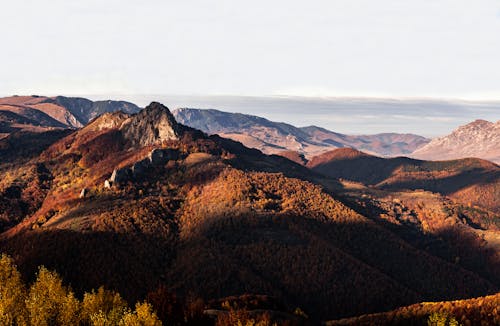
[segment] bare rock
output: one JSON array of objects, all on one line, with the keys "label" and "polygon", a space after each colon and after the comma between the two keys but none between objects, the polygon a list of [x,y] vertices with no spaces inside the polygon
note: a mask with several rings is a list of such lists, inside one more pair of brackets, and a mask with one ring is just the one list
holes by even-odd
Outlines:
[{"label": "bare rock", "polygon": [[168,161],[172,160],[176,160],[179,158],[179,154],[178,150],[170,149],[155,149],[151,151],[149,155],[149,159],[152,165],[157,166],[165,165]]},{"label": "bare rock", "polygon": [[151,169],[151,161],[148,157],[133,164],[131,170],[134,177],[139,178],[143,176],[147,172],[150,167]]},{"label": "bare rock", "polygon": [[114,170],[109,180],[111,183],[116,184],[122,184],[128,182],[131,178],[132,174],[130,168],[126,167],[125,168],[117,169]]},{"label": "bare rock", "polygon": [[83,188],[80,193],[79,198],[85,198],[87,196],[88,192],[87,188]]},{"label": "bare rock", "polygon": [[132,116],[121,128],[124,138],[130,142],[134,146],[140,147],[158,143],[168,140],[178,140],[182,132],[182,126],[177,123],[174,117],[167,107],[157,102],[153,102],[137,114]]}]

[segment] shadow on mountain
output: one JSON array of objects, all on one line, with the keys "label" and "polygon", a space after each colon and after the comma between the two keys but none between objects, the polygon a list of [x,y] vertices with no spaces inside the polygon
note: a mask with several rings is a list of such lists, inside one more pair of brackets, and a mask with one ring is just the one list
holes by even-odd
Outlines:
[{"label": "shadow on mountain", "polygon": [[77,293],[82,294],[84,290],[96,289],[102,285],[110,289],[116,289],[130,302],[135,302],[137,298],[142,298],[160,282],[165,268],[174,255],[175,239],[160,238],[142,234],[124,234],[108,232],[88,232],[84,233],[67,230],[44,230],[46,231],[19,235],[0,244],[1,251],[13,256],[26,280],[33,281],[38,267],[42,265],[52,270],[56,270],[73,288]]},{"label": "shadow on mountain", "polygon": [[[403,157],[391,159],[386,159],[372,156],[359,152],[360,156],[349,157],[345,158],[336,158],[331,160],[324,154],[324,160],[320,157],[313,158],[308,164],[311,169],[322,174],[337,178],[342,178],[363,183],[369,185],[375,185],[385,180],[389,177],[399,168],[405,165],[414,163],[418,161]],[[356,150],[350,150],[354,152]]]},{"label": "shadow on mountain", "polygon": [[[380,217],[388,212],[370,202],[365,202],[364,207],[348,199],[343,201],[347,206],[371,220],[385,229],[388,230],[414,247],[475,273],[492,282],[500,288],[500,262],[497,257],[495,250],[486,247],[484,241],[471,231],[458,225],[442,228],[434,234],[428,232],[424,232],[413,224],[405,223],[396,224]],[[470,221],[466,221],[469,224],[476,225]]]},{"label": "shadow on mountain", "polygon": [[380,185],[380,188],[385,189],[410,189],[408,190],[422,189],[443,194],[444,195],[449,195],[466,188],[473,186],[483,186],[497,182],[500,180],[500,170],[496,171],[486,171],[475,167],[474,169],[468,170],[455,175],[432,179],[430,180],[419,180],[417,177],[412,180],[396,181]]},{"label": "shadow on mountain", "polygon": [[197,226],[196,233],[181,242],[175,262],[169,270],[167,278],[175,290],[184,293],[195,293],[200,296],[219,297],[244,293],[262,293],[282,298],[289,306],[298,306],[314,316],[321,318],[352,316],[365,312],[383,311],[412,302],[441,300],[469,297],[495,292],[498,287],[455,264],[448,263],[410,246],[392,234],[371,223],[333,223],[293,216],[268,217],[254,216],[241,218],[225,217],[221,218],[211,217],[207,222]]},{"label": "shadow on mountain", "polygon": [[309,168],[316,172],[330,177],[350,180],[377,187],[381,189],[396,190],[413,190],[422,189],[446,195],[454,195],[458,192],[466,190],[468,195],[454,196],[463,202],[467,199],[473,197],[472,203],[498,212],[498,203],[495,199],[500,182],[500,168],[496,164],[480,159],[470,158],[448,161],[424,161],[401,157],[390,159],[386,159],[373,156],[351,149],[338,149],[324,154],[312,159],[308,164]]},{"label": "shadow on mountain", "polygon": [[208,300],[247,293],[271,295],[278,298],[291,307],[300,307],[315,318],[330,319],[386,310],[417,302],[466,298],[493,293],[500,288],[475,274],[416,249],[389,232],[372,223],[338,223],[293,216],[276,216],[252,216],[224,217],[212,216],[197,226],[195,233],[185,235],[179,243],[175,235],[169,238],[140,234],[130,234],[103,232],[78,232],[67,230],[47,230],[19,235],[1,244],[1,251],[11,254],[16,260],[25,277],[32,280],[39,264],[54,269],[79,293],[101,286],[117,290],[131,302],[142,298],[161,283],[180,295],[195,295]]},{"label": "shadow on mountain", "polygon": [[7,137],[0,140],[0,165],[7,163],[19,162],[20,161],[24,162],[36,157],[43,151],[55,142],[73,132],[72,130],[55,130],[39,133],[25,132],[21,131],[12,133]]}]

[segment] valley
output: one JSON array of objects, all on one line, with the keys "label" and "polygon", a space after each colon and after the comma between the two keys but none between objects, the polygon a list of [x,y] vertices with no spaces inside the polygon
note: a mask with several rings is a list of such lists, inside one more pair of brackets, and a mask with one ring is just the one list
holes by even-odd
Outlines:
[{"label": "valley", "polygon": [[[183,300],[198,300],[202,306],[200,315],[221,322],[238,311],[280,322],[310,324],[391,310],[425,301],[445,301],[494,295],[500,288],[500,252],[497,239],[500,225],[498,194],[500,169],[496,164],[477,159],[436,162],[400,158],[384,159],[347,148],[338,149],[307,160],[290,151],[293,161],[278,155],[267,155],[233,140],[205,133],[178,123],[169,109],[157,102],[136,113],[104,113],[80,129],[55,130],[34,134],[28,132],[10,135],[0,141],[1,172],[0,193],[0,251],[13,257],[24,279],[32,281],[39,265],[57,271],[63,280],[72,286],[77,296],[102,286],[119,293],[130,303],[153,297],[152,306],[166,322],[183,317],[162,310],[161,301],[175,296]],[[20,144],[26,144],[27,156],[18,150]],[[248,308],[235,308],[236,302]]]}]

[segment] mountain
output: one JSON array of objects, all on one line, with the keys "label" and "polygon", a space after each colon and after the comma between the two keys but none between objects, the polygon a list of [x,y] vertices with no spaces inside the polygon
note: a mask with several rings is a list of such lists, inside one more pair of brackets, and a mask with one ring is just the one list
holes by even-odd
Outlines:
[{"label": "mountain", "polygon": [[315,141],[332,144],[337,147],[349,147],[383,156],[397,156],[411,153],[420,147],[428,143],[430,140],[421,136],[410,134],[385,133],[370,135],[358,135],[354,136],[341,134],[330,131],[326,129],[314,126],[300,128],[304,131]]},{"label": "mountain", "polygon": [[400,190],[405,189],[422,189],[446,195],[461,201],[467,204],[478,205],[495,211],[500,212],[500,167],[492,162],[474,158],[445,161],[423,161],[404,157],[390,158],[383,158],[374,156],[352,149],[337,149],[312,158],[306,165],[317,172],[336,178],[341,178],[358,182],[382,189]]},{"label": "mountain", "polygon": [[392,156],[410,153],[430,141],[423,137],[411,134],[398,134],[392,133],[355,136],[337,133],[315,126],[298,128],[285,123],[273,122],[260,117],[237,113],[231,113],[210,109],[205,110],[197,109],[181,108],[172,111],[177,120],[184,124],[211,134],[217,134],[241,142],[249,147],[256,148],[268,154],[275,154],[285,151],[297,151],[309,158],[334,148],[345,147],[351,147],[386,156]]},{"label": "mountain", "polygon": [[[489,278],[500,280],[496,275],[500,275],[500,243],[497,238],[500,228],[500,167],[492,162],[474,158],[446,161],[424,161],[401,157],[388,159],[377,157],[352,149],[343,148],[331,151],[311,159],[306,165],[314,171],[330,177],[339,178],[343,188],[335,191],[361,213],[387,228],[392,230],[416,247],[423,248],[437,256],[457,262]],[[415,235],[421,233],[435,236],[445,242],[440,243]],[[478,250],[471,248],[483,248]]]},{"label": "mountain", "polygon": [[[57,271],[78,295],[102,286],[120,293],[131,302],[148,298],[162,289],[178,297],[186,297],[210,312],[228,297],[248,297],[267,296],[287,307],[286,311],[309,316],[310,323],[390,310],[423,301],[437,301],[476,297],[499,292],[500,284],[492,250],[469,233],[471,226],[481,223],[481,231],[494,233],[495,216],[491,217],[491,225],[479,219],[489,212],[469,211],[436,195],[415,192],[401,193],[390,188],[381,190],[355,185],[350,189],[346,183],[277,155],[266,155],[232,140],[204,133],[176,122],[168,108],[158,103],[152,103],[138,113],[106,113],[94,119],[81,129],[67,130],[33,146],[35,152],[30,158],[16,157],[7,162],[0,159],[0,251],[10,254],[25,279],[32,280],[40,264]],[[441,221],[457,233],[435,234],[431,218]],[[29,142],[32,133],[18,134],[17,142]],[[7,142],[1,155],[12,155],[12,147]],[[407,196],[399,203],[384,196]],[[430,227],[420,227],[428,220]]]},{"label": "mountain", "polygon": [[4,137],[13,132],[18,131],[32,131],[37,132],[50,130],[56,128],[80,128],[99,115],[108,112],[123,111],[127,113],[134,113],[139,111],[138,107],[132,103],[121,101],[92,101],[83,98],[58,96],[54,97],[37,96],[16,96],[0,98],[0,135]]},{"label": "mountain", "polygon": [[476,157],[488,160],[500,164],[500,120],[495,123],[483,120],[477,120],[466,125],[459,127],[450,134],[446,136],[434,139],[426,145],[414,151],[411,156],[416,158],[423,159],[438,160],[453,159],[469,157]]}]

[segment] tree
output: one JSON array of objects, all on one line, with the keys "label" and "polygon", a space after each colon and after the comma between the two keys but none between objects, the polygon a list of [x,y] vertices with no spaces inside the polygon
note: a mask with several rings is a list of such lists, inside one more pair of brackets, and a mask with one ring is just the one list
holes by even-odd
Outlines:
[{"label": "tree", "polygon": [[31,287],[26,302],[26,306],[28,311],[30,324],[35,325],[45,326],[54,325],[75,325],[79,323],[80,319],[79,315],[80,303],[70,288],[64,286],[61,279],[57,273],[48,270],[44,267],[40,267],[36,280]]},{"label": "tree", "polygon": [[435,312],[430,315],[427,321],[428,326],[459,326],[459,324],[457,320],[451,315],[445,312]]},{"label": "tree", "polygon": [[97,291],[93,291],[90,293],[85,293],[83,298],[82,307],[82,320],[85,324],[105,326],[108,325],[117,325],[128,308],[126,303],[117,292],[105,290],[102,286]]},{"label": "tree", "polygon": [[10,324],[24,325],[27,323],[27,314],[24,303],[26,295],[26,290],[19,273],[13,261],[9,256],[2,254],[0,257],[0,325],[12,325]]},{"label": "tree", "polygon": [[154,312],[151,305],[145,302],[143,303],[137,303],[136,308],[134,312],[129,311],[125,313],[119,325],[128,326],[161,326],[162,322],[158,318]]}]

